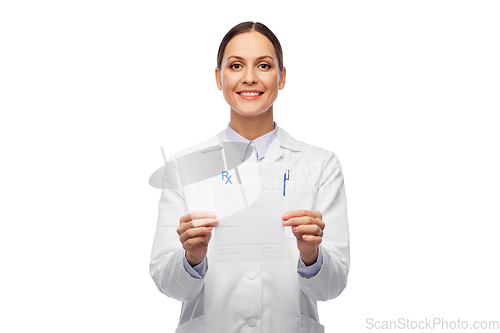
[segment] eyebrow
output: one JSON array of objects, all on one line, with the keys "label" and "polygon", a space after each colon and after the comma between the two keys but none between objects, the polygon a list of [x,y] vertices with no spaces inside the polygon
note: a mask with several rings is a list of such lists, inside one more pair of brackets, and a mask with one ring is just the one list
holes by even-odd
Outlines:
[{"label": "eyebrow", "polygon": [[[266,55],[258,57],[257,56],[256,60],[260,60],[266,58],[270,58],[274,60],[270,55]],[[240,60],[244,60],[245,59],[239,56],[233,55],[232,55],[228,57],[228,61],[231,58],[235,58]]]}]

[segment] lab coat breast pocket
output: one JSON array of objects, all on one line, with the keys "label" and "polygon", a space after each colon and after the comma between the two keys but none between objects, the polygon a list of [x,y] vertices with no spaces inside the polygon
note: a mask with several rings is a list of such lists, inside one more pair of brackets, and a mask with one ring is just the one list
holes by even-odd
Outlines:
[{"label": "lab coat breast pocket", "polygon": [[300,319],[299,332],[300,333],[324,333],[324,326],[315,321],[309,317],[307,316],[301,315]]},{"label": "lab coat breast pocket", "polygon": [[316,206],[316,202],[318,194],[318,183],[313,179],[308,179],[304,177],[296,177],[296,178],[287,180],[286,183],[285,194],[285,198],[284,203],[286,211],[290,210],[303,209],[314,210]]}]

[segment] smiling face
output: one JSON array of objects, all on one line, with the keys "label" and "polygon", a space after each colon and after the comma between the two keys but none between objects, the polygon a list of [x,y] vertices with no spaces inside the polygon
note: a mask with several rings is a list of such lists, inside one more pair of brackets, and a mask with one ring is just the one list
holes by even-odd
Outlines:
[{"label": "smiling face", "polygon": [[226,102],[230,105],[232,112],[247,116],[260,115],[269,111],[272,112],[272,107],[278,95],[278,90],[284,89],[286,70],[280,73],[278,65],[278,60],[273,45],[267,37],[255,31],[251,31],[236,36],[230,40],[226,47],[220,70],[216,69],[216,79],[219,90],[222,90]]}]

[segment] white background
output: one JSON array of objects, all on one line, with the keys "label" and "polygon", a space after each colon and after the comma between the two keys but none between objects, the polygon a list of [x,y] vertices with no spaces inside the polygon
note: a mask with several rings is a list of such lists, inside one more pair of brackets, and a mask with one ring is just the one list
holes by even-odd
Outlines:
[{"label": "white background", "polygon": [[348,286],[337,299],[317,305],[327,332],[365,332],[367,318],[378,320],[441,318],[445,320],[500,320],[500,276],[498,260],[500,161],[499,155],[500,67],[500,5],[498,1],[395,1],[219,2],[101,1],[3,1],[0,6],[0,123],[1,167],[0,252],[2,267],[0,290],[1,313],[0,332],[174,332],[182,304],[159,293],[148,271],[160,191],[148,186],[148,178],[163,162],[159,147],[164,146],[168,155],[205,140],[226,127],[230,111],[215,83],[216,54],[222,37],[232,26],[247,20],[263,22],[280,38],[288,80],[275,105],[275,121],[298,140],[334,151],[342,163],[345,179],[351,237],[351,267]]}]

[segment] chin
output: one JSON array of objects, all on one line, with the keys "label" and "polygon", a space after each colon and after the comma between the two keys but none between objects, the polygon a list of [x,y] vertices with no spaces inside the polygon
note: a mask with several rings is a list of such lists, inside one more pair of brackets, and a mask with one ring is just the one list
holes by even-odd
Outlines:
[{"label": "chin", "polygon": [[262,111],[243,111],[239,110],[241,111],[236,111],[236,113],[237,113],[244,116],[251,117],[258,116],[266,113]]},{"label": "chin", "polygon": [[265,110],[261,109],[254,110],[256,109],[233,109],[235,112],[241,115],[246,116],[256,116],[265,114],[270,108],[270,107]]}]

